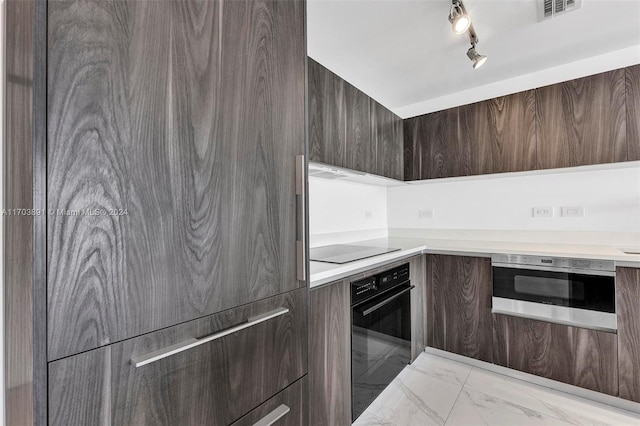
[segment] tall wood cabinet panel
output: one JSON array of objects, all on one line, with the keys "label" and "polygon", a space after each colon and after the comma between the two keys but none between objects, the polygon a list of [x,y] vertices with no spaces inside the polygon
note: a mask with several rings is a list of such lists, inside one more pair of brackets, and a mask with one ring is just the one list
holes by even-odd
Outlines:
[{"label": "tall wood cabinet panel", "polygon": [[309,57],[308,62],[309,121],[309,160],[338,166],[346,167],[346,127],[347,113],[345,91],[346,82]]},{"label": "tall wood cabinet panel", "polygon": [[311,290],[310,343],[309,363],[310,399],[310,419],[311,425],[319,426],[330,425],[351,425],[351,333],[350,286],[349,281],[344,280]]},{"label": "tall wood cabinet panel", "polygon": [[427,332],[426,328],[427,320],[427,302],[428,298],[427,293],[427,257],[423,255],[412,258],[410,261],[410,276],[411,284],[415,286],[411,293],[411,358],[412,362],[424,351],[427,345]]},{"label": "tall wood cabinet panel", "polygon": [[627,159],[630,161],[640,160],[640,65],[625,68],[625,78],[626,88],[625,92],[626,98],[626,128],[627,150]]},{"label": "tall wood cabinet panel", "polygon": [[427,344],[432,347],[489,362],[493,362],[493,351],[490,343],[492,339],[491,306],[491,262],[489,258],[482,258],[442,255],[428,255],[427,274]]},{"label": "tall wood cabinet panel", "polygon": [[[472,175],[532,170],[536,168],[535,103],[534,91],[532,90],[463,106],[458,109],[460,123],[458,137],[462,145],[470,147],[472,154]],[[447,161],[457,162],[457,158],[449,157]]]},{"label": "tall wood cabinet panel", "polygon": [[536,90],[536,111],[538,154],[538,167],[544,169],[623,161],[627,160],[626,131],[625,90],[625,70],[617,70],[548,86]]},{"label": "tall wood cabinet panel", "polygon": [[345,140],[346,152],[346,167],[352,169],[371,173],[375,173],[376,150],[372,140],[371,125],[371,120],[369,108],[369,97],[350,84],[345,83],[346,115],[346,136]]},{"label": "tall wood cabinet panel", "polygon": [[401,180],[403,179],[403,160],[404,156],[403,147],[403,124],[401,119],[383,106],[374,100],[370,98],[371,126],[372,142],[376,151],[375,174]]},{"label": "tall wood cabinet panel", "polygon": [[493,314],[494,361],[496,364],[544,377],[612,395],[618,395],[618,353],[615,334],[526,319],[503,315]]},{"label": "tall wood cabinet panel", "polygon": [[[227,425],[238,419],[302,377],[307,370],[307,289],[301,289],[243,306],[52,362],[49,369],[49,425],[113,424],[118,425],[140,424],[193,425],[211,424]],[[236,332],[141,366],[136,367],[131,360],[136,357],[216,333],[279,308],[287,308],[289,312]]]},{"label": "tall wood cabinet panel", "polygon": [[619,382],[619,397],[640,402],[640,269],[628,268],[617,268],[616,281],[616,306],[618,322],[618,367],[620,375]]},{"label": "tall wood cabinet panel", "polygon": [[50,2],[48,9],[48,208],[62,213],[48,218],[48,359],[56,359],[297,288],[295,272],[295,155],[304,153],[304,2],[266,0],[229,2],[223,9],[220,2],[187,2]]}]

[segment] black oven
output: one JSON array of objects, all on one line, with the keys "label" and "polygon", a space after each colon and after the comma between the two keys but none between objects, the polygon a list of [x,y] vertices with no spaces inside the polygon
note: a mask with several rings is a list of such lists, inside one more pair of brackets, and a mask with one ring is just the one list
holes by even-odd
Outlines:
[{"label": "black oven", "polygon": [[353,421],[358,417],[411,360],[411,320],[410,293],[412,288],[409,277],[409,263],[374,276],[351,283],[352,325],[352,415]]},{"label": "black oven", "polygon": [[611,332],[617,331],[617,322],[615,306],[615,264],[611,261],[557,258],[533,256],[493,255],[492,260],[493,285],[492,312],[548,321]]}]

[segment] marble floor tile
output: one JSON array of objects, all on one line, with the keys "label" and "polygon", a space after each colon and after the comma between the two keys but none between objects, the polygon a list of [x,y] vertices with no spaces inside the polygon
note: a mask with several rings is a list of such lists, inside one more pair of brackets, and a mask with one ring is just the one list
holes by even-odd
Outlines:
[{"label": "marble floor tile", "polygon": [[562,420],[577,425],[609,425],[613,426],[632,425],[640,426],[640,415],[588,400],[569,394],[477,368],[473,368],[468,377],[465,387],[475,389],[484,393]]},{"label": "marble floor tile", "polygon": [[465,387],[462,391],[446,421],[446,425],[457,426],[475,426],[479,425],[500,426],[515,426],[542,425],[546,426],[561,425],[566,426],[570,424],[558,419],[521,406],[480,392],[474,389]]},{"label": "marble floor tile", "polygon": [[399,426],[418,426],[443,425],[462,387],[454,384],[437,379],[415,370],[404,369],[396,378],[382,393],[366,411],[376,416]]},{"label": "marble floor tile", "polygon": [[411,365],[407,367],[408,370],[415,371],[434,378],[447,382],[459,385],[463,385],[471,371],[472,367],[468,365],[441,357],[423,352]]},{"label": "marble floor tile", "polygon": [[374,415],[369,412],[364,412],[353,424],[353,426],[399,426],[386,420],[380,418]]}]

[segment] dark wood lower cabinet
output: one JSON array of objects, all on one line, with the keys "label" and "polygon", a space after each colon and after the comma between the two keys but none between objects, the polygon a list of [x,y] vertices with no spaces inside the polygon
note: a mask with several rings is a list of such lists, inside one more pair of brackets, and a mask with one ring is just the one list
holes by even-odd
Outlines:
[{"label": "dark wood lower cabinet", "polygon": [[616,334],[585,329],[503,315],[495,314],[493,318],[493,335],[494,363],[499,365],[611,395],[618,395],[618,355]]},{"label": "dark wood lower cabinet", "polygon": [[616,286],[618,325],[618,350],[619,388],[619,397],[633,401],[640,402],[640,269],[630,268],[617,268]]},{"label": "dark wood lower cabinet", "polygon": [[351,424],[351,332],[350,287],[348,279],[320,287],[311,291],[310,350],[309,358],[310,362],[309,374],[310,382],[310,423],[317,426],[330,425],[338,426]]},{"label": "dark wood lower cabinet", "polygon": [[427,344],[432,347],[489,362],[493,361],[491,314],[491,260],[487,258],[441,255],[429,255],[427,266],[427,317]]},{"label": "dark wood lower cabinet", "polygon": [[[301,289],[216,314],[53,362],[49,363],[49,424],[64,425],[108,424],[229,425],[303,376],[307,368],[307,338],[306,289]],[[245,329],[136,368],[130,359],[194,339],[205,337],[245,322],[251,318],[279,308],[288,308],[289,312]]]},{"label": "dark wood lower cabinet", "polygon": [[308,389],[307,376],[305,376],[258,407],[231,425],[234,426],[252,426],[262,420],[264,423],[268,418],[273,419],[279,419],[273,424],[276,426],[300,426],[308,424]]}]

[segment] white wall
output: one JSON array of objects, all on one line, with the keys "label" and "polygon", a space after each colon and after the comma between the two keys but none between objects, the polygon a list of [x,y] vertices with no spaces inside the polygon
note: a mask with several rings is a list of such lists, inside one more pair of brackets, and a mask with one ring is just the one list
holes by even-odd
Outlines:
[{"label": "white wall", "polygon": [[[599,170],[577,171],[538,172],[533,174],[493,175],[460,180],[453,180],[392,188],[388,189],[388,228],[395,228],[518,230],[614,231],[640,232],[640,162],[617,165],[625,168],[610,169],[610,164]],[[561,206],[584,206],[585,217],[560,217]],[[532,207],[554,207],[554,218],[533,217]],[[434,219],[420,219],[418,212],[422,209],[433,209]]]},{"label": "white wall", "polygon": [[[386,188],[355,183],[309,177],[309,223],[311,235],[355,231],[382,229],[387,228],[387,195]],[[365,209],[372,213],[370,218],[365,217]]]}]

